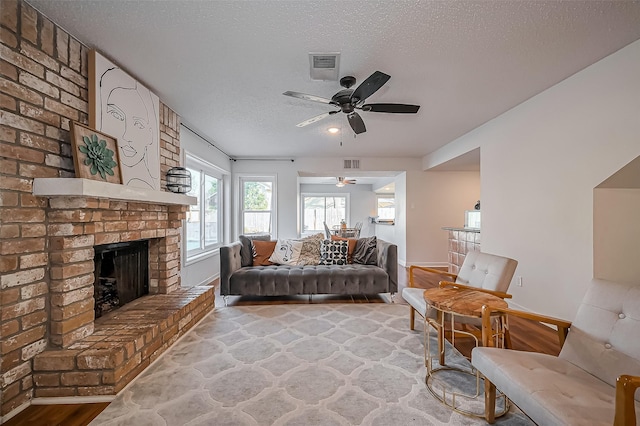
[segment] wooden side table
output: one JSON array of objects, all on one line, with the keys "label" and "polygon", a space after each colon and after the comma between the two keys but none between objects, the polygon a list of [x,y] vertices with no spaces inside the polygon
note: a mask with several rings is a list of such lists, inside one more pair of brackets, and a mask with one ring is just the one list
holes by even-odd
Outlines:
[{"label": "wooden side table", "polygon": [[[451,342],[454,346],[456,333],[473,337],[477,347],[481,343],[476,335],[456,327],[462,318],[469,318],[482,319],[482,307],[486,305],[499,308],[507,308],[508,304],[500,297],[477,290],[463,289],[452,287],[426,289],[424,292],[424,298],[427,304],[437,312],[436,319],[425,317],[425,361],[427,368],[427,375],[425,381],[430,392],[444,404],[461,413],[480,417],[484,417],[484,409],[480,412],[473,412],[468,410],[460,409],[456,404],[456,397],[462,397],[470,399],[476,399],[480,391],[480,377],[478,372],[470,366],[468,371],[458,366],[446,366],[445,325],[446,321],[450,321],[451,335]],[[459,392],[451,392],[451,398],[447,399],[446,391],[436,392],[433,388],[431,380],[436,372],[445,370],[476,376],[476,394],[472,395]],[[433,368],[433,359],[430,348],[430,341],[427,334],[427,324],[437,330],[439,368]],[[497,334],[504,333],[504,317],[498,314],[495,318],[495,329]],[[509,410],[508,401],[504,397],[504,409],[499,415],[505,414]]]}]

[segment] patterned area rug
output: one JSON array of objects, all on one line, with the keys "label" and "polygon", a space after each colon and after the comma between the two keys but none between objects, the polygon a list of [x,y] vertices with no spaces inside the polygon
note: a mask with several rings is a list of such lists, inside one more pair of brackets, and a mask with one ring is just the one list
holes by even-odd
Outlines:
[{"label": "patterned area rug", "polygon": [[[303,425],[465,425],[486,424],[483,420],[458,414],[434,399],[425,387],[422,331],[409,331],[407,305],[383,304],[302,304],[225,307],[217,308],[127,388],[90,425]],[[511,412],[498,420],[495,424],[532,425],[530,421],[513,407]]]}]

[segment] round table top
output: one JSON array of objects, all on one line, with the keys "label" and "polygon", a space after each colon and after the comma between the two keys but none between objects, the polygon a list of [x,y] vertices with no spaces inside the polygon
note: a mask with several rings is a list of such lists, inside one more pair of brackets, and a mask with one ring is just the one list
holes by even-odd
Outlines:
[{"label": "round table top", "polygon": [[487,305],[497,308],[507,308],[509,304],[500,297],[487,293],[481,291],[448,287],[442,288],[433,288],[424,290],[424,298],[427,303],[436,309],[453,314],[480,318],[482,315],[482,306]]}]

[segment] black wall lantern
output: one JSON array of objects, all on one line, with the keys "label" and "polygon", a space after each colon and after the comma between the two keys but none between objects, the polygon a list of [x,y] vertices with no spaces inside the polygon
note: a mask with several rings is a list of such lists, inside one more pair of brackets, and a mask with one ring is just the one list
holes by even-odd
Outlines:
[{"label": "black wall lantern", "polygon": [[167,171],[166,178],[166,186],[169,191],[176,193],[188,193],[191,189],[191,174],[186,168],[180,167],[173,167]]}]

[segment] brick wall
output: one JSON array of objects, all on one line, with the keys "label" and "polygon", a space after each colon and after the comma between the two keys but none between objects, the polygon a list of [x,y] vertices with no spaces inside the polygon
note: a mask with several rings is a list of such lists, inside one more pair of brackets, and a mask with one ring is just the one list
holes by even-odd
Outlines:
[{"label": "brick wall", "polygon": [[[93,245],[111,241],[120,241],[151,237],[152,288],[159,292],[169,292],[179,286],[179,222],[184,214],[184,207],[171,207],[93,199],[48,199],[32,196],[33,177],[74,177],[74,169],[71,154],[69,131],[71,120],[88,124],[88,48],[23,1],[2,0],[0,27],[0,308],[0,378],[3,416],[29,401],[33,394],[33,359],[47,348],[69,345],[93,330],[92,271]],[[168,168],[179,165],[179,116],[161,103],[161,172],[163,177]]]}]

